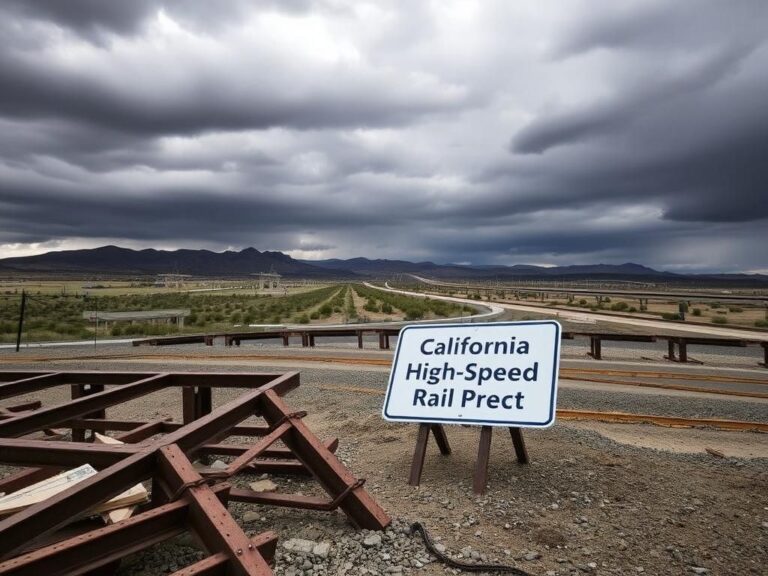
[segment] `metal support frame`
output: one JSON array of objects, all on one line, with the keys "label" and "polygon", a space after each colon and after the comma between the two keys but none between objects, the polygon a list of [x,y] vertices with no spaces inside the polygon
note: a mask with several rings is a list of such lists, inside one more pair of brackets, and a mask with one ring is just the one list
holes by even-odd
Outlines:
[{"label": "metal support frame", "polygon": [[[202,335],[174,337],[155,337],[132,341],[134,346],[147,345],[155,346],[191,343],[204,343],[212,346],[215,338],[223,337],[225,346],[240,346],[242,340],[280,339],[285,347],[290,346],[290,338],[300,338],[303,347],[314,347],[318,338],[331,337],[357,337],[358,348],[363,348],[363,337],[368,334],[377,336],[379,349],[390,350],[390,336],[399,336],[400,328],[318,328],[285,330],[285,329],[269,331]],[[667,341],[667,359],[676,362],[696,362],[687,356],[687,345],[698,345],[724,347],[732,347],[763,346],[765,361],[758,364],[768,367],[768,351],[764,341],[753,339],[717,338],[701,338],[658,335],[618,334],[584,332],[561,332],[562,340],[573,340],[577,337],[589,338],[589,350],[586,354],[596,359],[602,359],[602,342],[648,342]]]},{"label": "metal support frame", "polygon": [[[178,572],[187,575],[215,574],[268,575],[277,537],[269,531],[249,539],[226,509],[229,500],[316,510],[342,509],[355,525],[369,529],[384,529],[391,520],[334,454],[338,441],[321,442],[280,397],[299,385],[299,373],[251,374],[57,372],[43,373],[0,372],[0,400],[61,385],[71,387],[72,401],[48,407],[33,402],[5,408],[0,417],[0,463],[29,467],[0,481],[0,491],[9,493],[54,475],[61,470],[89,462],[99,473],[46,500],[0,520],[0,574],[80,574],[114,565],[123,557],[190,530],[210,556]],[[231,487],[225,480],[245,470],[311,474],[327,492],[329,499],[292,494],[263,494]],[[152,480],[151,501],[133,517],[106,527],[83,529],[72,537],[74,527],[91,509],[137,483]],[[183,424],[162,418],[144,422],[107,419],[107,408],[168,388],[181,388]],[[235,456],[226,470],[194,469],[192,461],[211,454]],[[87,430],[102,432],[117,431],[123,444],[97,444],[84,442]],[[71,430],[73,442],[39,440],[29,436],[54,427]],[[213,390],[219,388],[244,388],[244,394],[214,409]],[[230,436],[254,437],[254,443],[231,444],[224,442]],[[265,425],[241,424],[252,415],[264,418]],[[272,447],[279,440],[285,447]]]},{"label": "metal support frame", "polygon": [[[429,438],[431,432],[442,455],[446,456],[451,454],[451,450],[443,424],[421,423],[419,427],[409,475],[409,485],[419,486]],[[485,493],[487,483],[488,467],[493,426],[482,426],[480,430],[480,437],[477,458],[473,475],[473,491],[478,494]],[[509,427],[509,429],[518,463],[523,464],[529,464],[529,459],[521,427]]]}]

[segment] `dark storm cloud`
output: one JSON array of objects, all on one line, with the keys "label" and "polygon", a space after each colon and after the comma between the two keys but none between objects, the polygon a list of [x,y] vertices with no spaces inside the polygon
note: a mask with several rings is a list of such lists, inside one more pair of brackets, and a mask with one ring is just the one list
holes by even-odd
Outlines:
[{"label": "dark storm cloud", "polygon": [[640,3],[614,2],[602,6],[599,14],[589,10],[576,17],[573,27],[557,42],[555,53],[562,57],[570,57],[599,49],[616,50],[650,50],[662,55],[682,49],[694,50],[716,45],[719,41],[738,42],[746,38],[758,38],[764,36],[766,23],[766,8],[763,0],[734,0],[726,6],[719,0],[678,0],[674,2],[648,2]]},{"label": "dark storm cloud", "polygon": [[93,39],[103,39],[105,33],[128,34],[137,32],[147,20],[162,10],[186,22],[209,27],[220,21],[231,21],[246,14],[249,7],[258,6],[289,11],[299,11],[308,8],[312,2],[308,0],[273,0],[259,1],[239,0],[225,2],[212,2],[208,0],[128,0],[124,1],[84,0],[5,0],[4,7],[8,12],[16,15],[44,21],[68,28]]},{"label": "dark storm cloud", "polygon": [[[694,4],[680,2],[619,12],[581,24],[560,46],[558,56],[574,58],[600,49],[635,66],[635,72],[620,74],[624,84],[617,85],[612,96],[582,105],[540,115],[513,136],[510,148],[513,154],[543,154],[551,158],[551,168],[557,172],[554,163],[577,162],[587,167],[569,179],[557,181],[544,177],[548,185],[560,190],[552,195],[567,203],[584,204],[610,196],[617,202],[637,201],[638,194],[661,205],[668,220],[709,222],[758,220],[768,218],[768,205],[765,201],[768,184],[768,167],[761,154],[768,140],[768,122],[762,96],[768,89],[768,49],[764,32],[768,7],[762,2],[737,2],[726,11],[720,3],[704,2]],[[606,171],[601,165],[614,156],[613,150],[630,150],[634,152]]]},{"label": "dark storm cloud", "polygon": [[92,0],[8,0],[0,6],[0,256],[106,242],[136,246],[285,249],[300,257],[370,256],[446,262],[535,263],[639,262],[664,268],[702,270],[767,268],[766,255],[753,247],[768,240],[768,161],[768,112],[763,101],[768,90],[768,5],[761,0],[614,1],[595,11],[591,2],[548,0],[534,2],[348,3],[317,0],[274,1],[135,0],[117,3]]},{"label": "dark storm cloud", "polygon": [[[302,129],[326,127],[382,126],[403,124],[419,116],[458,109],[466,103],[461,95],[446,96],[389,84],[394,78],[373,74],[344,80],[344,70],[334,71],[340,83],[328,83],[326,78],[316,76],[311,91],[295,96],[287,94],[291,86],[270,86],[269,73],[259,72],[245,85],[236,77],[222,75],[215,65],[201,68],[196,74],[174,86],[158,84],[128,86],[111,84],[87,71],[66,72],[50,67],[48,63],[14,57],[9,51],[0,55],[0,114],[8,117],[66,119],[108,129],[149,136],[171,134],[193,134],[206,131],[257,129],[284,126]],[[156,70],[158,80],[164,71]]]},{"label": "dark storm cloud", "polygon": [[662,106],[672,106],[688,97],[696,97],[697,93],[715,84],[726,76],[735,73],[741,61],[752,53],[758,43],[748,44],[739,41],[736,46],[729,46],[701,62],[695,62],[688,70],[675,70],[675,76],[670,78],[650,77],[640,86],[635,86],[632,92],[622,94],[610,101],[598,101],[582,109],[566,110],[535,121],[515,135],[511,147],[513,152],[528,153],[541,153],[553,147],[575,143],[604,135],[625,131],[645,116],[651,115]]}]

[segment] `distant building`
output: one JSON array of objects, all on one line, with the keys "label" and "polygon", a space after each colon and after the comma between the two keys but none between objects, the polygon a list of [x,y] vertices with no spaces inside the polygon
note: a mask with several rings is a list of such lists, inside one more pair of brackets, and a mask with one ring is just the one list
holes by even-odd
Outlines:
[{"label": "distant building", "polygon": [[259,289],[263,290],[265,289],[274,289],[279,290],[282,286],[282,276],[273,271],[268,273],[258,273]]},{"label": "distant building", "polygon": [[137,311],[116,312],[100,311],[83,311],[83,318],[93,323],[108,327],[110,323],[121,322],[128,322],[132,324],[135,322],[148,322],[154,324],[160,323],[169,324],[176,324],[180,330],[184,325],[184,318],[191,314],[190,309],[167,309],[165,310]]},{"label": "distant building", "polygon": [[153,285],[155,287],[180,288],[184,286],[185,279],[189,277],[189,275],[179,274],[162,274],[158,275]]}]

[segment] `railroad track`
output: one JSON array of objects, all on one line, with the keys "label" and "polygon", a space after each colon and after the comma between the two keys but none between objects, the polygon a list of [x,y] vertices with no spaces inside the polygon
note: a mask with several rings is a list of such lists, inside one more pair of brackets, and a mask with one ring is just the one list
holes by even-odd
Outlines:
[{"label": "railroad track", "polygon": [[[699,418],[687,418],[618,412],[608,412],[570,409],[556,409],[557,418],[564,420],[596,421],[614,423],[646,423],[664,427],[683,428],[708,427],[728,431],[752,431],[768,433],[768,423],[721,419]],[[324,390],[383,396],[385,391],[363,387],[332,385],[320,385],[317,387]]]}]

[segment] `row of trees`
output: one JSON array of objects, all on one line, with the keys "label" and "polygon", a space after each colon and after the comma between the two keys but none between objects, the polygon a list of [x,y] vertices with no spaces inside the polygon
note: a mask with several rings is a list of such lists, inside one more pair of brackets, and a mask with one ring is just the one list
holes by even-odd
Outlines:
[{"label": "row of trees", "polygon": [[354,289],[357,294],[366,300],[365,309],[373,312],[392,313],[396,310],[402,311],[406,320],[418,320],[428,316],[441,317],[455,317],[474,312],[472,307],[445,301],[427,298],[420,298],[373,289],[363,285],[355,284]]}]

